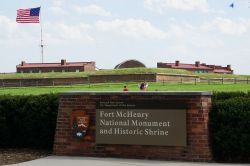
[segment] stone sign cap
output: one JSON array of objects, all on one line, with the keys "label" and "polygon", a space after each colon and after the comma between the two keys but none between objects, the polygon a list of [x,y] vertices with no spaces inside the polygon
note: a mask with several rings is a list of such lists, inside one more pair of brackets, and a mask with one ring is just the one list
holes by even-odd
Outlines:
[{"label": "stone sign cap", "polygon": [[70,92],[63,92],[59,94],[62,95],[84,95],[82,94],[89,95],[154,95],[179,96],[211,96],[212,94],[212,92],[206,91],[125,91],[127,92],[119,91],[83,91],[72,91]]}]

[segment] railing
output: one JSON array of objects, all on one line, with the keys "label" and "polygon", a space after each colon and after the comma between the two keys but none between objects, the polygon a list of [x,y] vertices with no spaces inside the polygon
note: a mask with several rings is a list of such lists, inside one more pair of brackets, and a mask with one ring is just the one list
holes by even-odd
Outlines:
[{"label": "railing", "polygon": [[120,83],[129,82],[138,82],[138,83],[146,81],[149,82],[158,82],[163,84],[175,83],[184,84],[188,83],[197,85],[204,84],[212,85],[213,84],[248,84],[250,83],[250,79],[248,78],[187,78],[189,79],[182,78],[178,78],[180,79],[169,80],[171,79],[157,81],[149,80],[143,79],[145,80],[130,80],[126,81],[114,80],[106,80],[101,82],[99,81],[94,82],[89,80],[85,81],[68,81],[64,82],[56,81],[50,80],[52,81],[37,81],[37,80],[26,82],[28,81],[17,80],[19,81],[12,81],[0,80],[0,88],[11,87],[27,87],[31,86],[35,87],[42,86],[68,86],[75,85],[86,84],[90,85],[96,83],[117,83],[122,82]]},{"label": "railing", "polygon": [[249,84],[250,81],[249,78],[200,78],[200,83],[213,84]]},{"label": "railing", "polygon": [[163,84],[174,83],[186,84],[185,83],[193,84],[197,85],[197,84],[201,85],[199,84],[206,84],[210,85],[215,84],[250,84],[250,79],[248,78],[191,78],[187,80],[185,80],[182,78],[178,79],[180,80],[166,80],[156,81],[158,82],[162,82]]}]

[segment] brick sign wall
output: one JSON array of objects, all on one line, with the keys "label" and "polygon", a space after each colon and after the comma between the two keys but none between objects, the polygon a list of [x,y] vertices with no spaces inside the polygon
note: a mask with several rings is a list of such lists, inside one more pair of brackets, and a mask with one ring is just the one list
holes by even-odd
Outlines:
[{"label": "brick sign wall", "polygon": [[77,92],[65,93],[61,94],[54,145],[54,154],[59,155],[91,156],[137,158],[173,160],[200,161],[212,161],[211,149],[209,145],[208,124],[208,114],[211,103],[211,94],[207,92]]}]

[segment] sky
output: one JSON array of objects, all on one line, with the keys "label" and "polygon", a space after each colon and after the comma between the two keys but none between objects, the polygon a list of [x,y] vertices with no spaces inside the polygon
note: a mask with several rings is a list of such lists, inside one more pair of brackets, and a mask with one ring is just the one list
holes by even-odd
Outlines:
[{"label": "sky", "polygon": [[[0,2],[0,73],[16,72],[16,65],[24,61],[28,63],[41,63],[41,57],[40,41],[41,33],[41,25],[43,30],[44,50],[44,62],[60,62],[61,59],[65,59],[69,62],[82,61],[95,61],[98,69],[112,69],[118,64],[129,59],[135,59],[140,61],[148,67],[156,67],[158,62],[174,62],[178,60],[182,63],[193,63],[196,61],[203,63],[220,65],[225,66],[230,64],[236,74],[250,74],[250,0],[73,0],[9,0]],[[22,8],[32,8],[41,6],[41,24],[16,24],[16,10]],[[234,3],[234,8],[230,7],[230,3]]]}]

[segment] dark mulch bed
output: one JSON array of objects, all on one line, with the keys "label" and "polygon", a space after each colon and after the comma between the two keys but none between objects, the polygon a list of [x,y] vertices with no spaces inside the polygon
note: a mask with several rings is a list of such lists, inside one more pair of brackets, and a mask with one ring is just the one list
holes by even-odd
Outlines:
[{"label": "dark mulch bed", "polygon": [[52,152],[47,150],[43,150],[25,149],[0,149],[0,165],[13,164],[28,161],[44,157],[51,155]]}]

